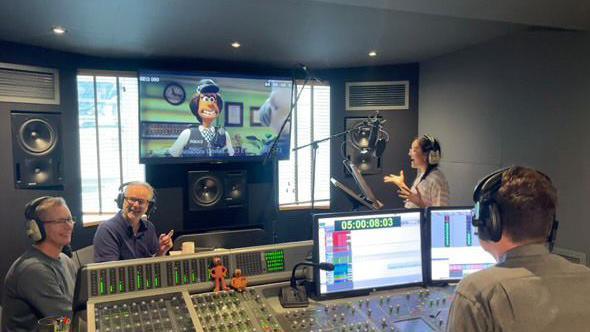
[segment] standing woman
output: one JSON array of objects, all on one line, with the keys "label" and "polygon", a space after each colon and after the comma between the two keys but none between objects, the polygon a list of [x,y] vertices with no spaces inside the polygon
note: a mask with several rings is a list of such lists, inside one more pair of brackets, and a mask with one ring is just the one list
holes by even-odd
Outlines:
[{"label": "standing woman", "polygon": [[417,169],[417,175],[410,189],[406,184],[403,169],[399,175],[391,174],[384,177],[384,183],[394,183],[398,188],[397,192],[399,197],[405,200],[404,208],[422,208],[432,206],[447,206],[449,203],[449,188],[448,183],[444,175],[438,166],[441,158],[441,148],[438,140],[428,135],[424,135],[413,140],[409,153],[411,163],[411,167]]}]

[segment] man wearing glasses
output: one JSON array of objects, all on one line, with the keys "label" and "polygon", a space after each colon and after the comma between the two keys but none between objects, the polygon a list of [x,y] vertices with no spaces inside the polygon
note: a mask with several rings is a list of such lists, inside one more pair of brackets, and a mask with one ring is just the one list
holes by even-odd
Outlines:
[{"label": "man wearing glasses", "polygon": [[155,226],[145,217],[153,208],[155,203],[153,186],[145,182],[135,181],[122,186],[117,202],[121,210],[116,215],[100,224],[94,236],[94,256],[95,262],[102,262],[160,256],[165,255],[172,247],[172,232],[158,236]]},{"label": "man wearing glasses", "polygon": [[36,199],[28,203],[25,209],[26,225],[26,233],[35,243],[12,264],[5,278],[2,306],[2,331],[29,331],[37,330],[37,321],[43,317],[54,316],[66,316],[71,317],[72,303],[75,285],[76,269],[74,262],[61,251],[65,246],[70,245],[74,224],[71,213],[63,198],[58,197],[45,196]]}]

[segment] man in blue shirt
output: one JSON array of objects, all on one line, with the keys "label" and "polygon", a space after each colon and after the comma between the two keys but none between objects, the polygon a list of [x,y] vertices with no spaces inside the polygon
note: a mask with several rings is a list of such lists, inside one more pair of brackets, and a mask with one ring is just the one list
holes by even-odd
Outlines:
[{"label": "man in blue shirt", "polygon": [[101,262],[160,256],[165,255],[172,247],[171,233],[158,236],[154,225],[144,217],[152,207],[154,203],[154,188],[146,182],[137,181],[126,184],[122,190],[122,194],[120,205],[121,210],[115,216],[99,225],[94,237],[94,258],[96,263]]}]

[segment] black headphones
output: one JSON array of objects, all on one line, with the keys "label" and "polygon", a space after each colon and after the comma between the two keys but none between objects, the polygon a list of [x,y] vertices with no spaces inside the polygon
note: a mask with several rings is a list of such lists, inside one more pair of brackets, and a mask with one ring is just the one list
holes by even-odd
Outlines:
[{"label": "black headphones", "polygon": [[[132,181],[126,182],[121,184],[118,189],[118,194],[115,200],[116,204],[119,209],[123,209],[123,203],[125,199],[125,192],[126,188],[130,185],[146,185],[146,183],[138,181]],[[156,192],[154,188],[148,185],[152,192],[152,199],[148,203],[148,207],[146,213],[148,217],[157,210],[156,201]]]},{"label": "black headphones", "polygon": [[[481,240],[497,242],[501,239],[502,235],[503,225],[500,212],[496,201],[495,196],[502,185],[502,177],[505,172],[513,167],[507,167],[495,171],[486,176],[479,181],[474,190],[473,197],[475,204],[472,225],[477,227],[479,236]],[[556,219],[554,215],[550,232],[547,239],[549,245],[549,249],[552,250],[556,235],[559,222]],[[544,172],[536,171],[541,175],[547,179],[551,184],[551,180]]]},{"label": "black headphones", "polygon": [[46,237],[45,229],[42,221],[38,219],[36,211],[37,208],[41,203],[50,198],[53,198],[50,196],[43,196],[32,200],[25,205],[25,209],[24,213],[26,221],[25,226],[26,235],[35,242],[43,241]]},{"label": "black headphones", "polygon": [[437,139],[429,135],[423,135],[423,139],[427,143],[425,148],[423,148],[423,152],[427,154],[427,161],[429,165],[436,165],[440,163],[441,157],[441,151],[440,144]]}]

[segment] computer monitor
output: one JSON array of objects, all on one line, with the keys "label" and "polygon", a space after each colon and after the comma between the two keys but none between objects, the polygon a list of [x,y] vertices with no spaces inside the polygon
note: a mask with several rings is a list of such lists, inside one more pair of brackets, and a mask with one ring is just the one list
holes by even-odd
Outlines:
[{"label": "computer monitor", "polygon": [[422,210],[416,209],[402,210],[369,211],[320,214],[314,214],[314,261],[319,262],[326,262],[334,264],[334,271],[315,270],[316,295],[321,298],[365,293],[374,289],[423,283],[421,231]]},{"label": "computer monitor", "polygon": [[430,263],[429,269],[430,280],[434,282],[441,281],[447,282],[452,281],[458,281],[468,274],[482,270],[495,264],[495,258],[482,248],[476,231],[476,227],[472,225],[472,207],[434,207],[426,210],[427,228],[427,236],[430,242],[427,259]]}]

